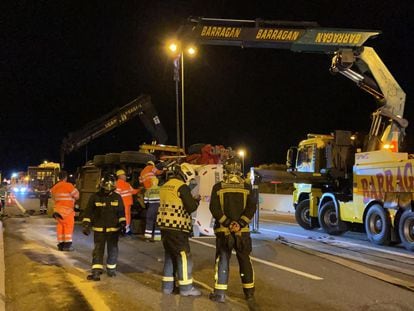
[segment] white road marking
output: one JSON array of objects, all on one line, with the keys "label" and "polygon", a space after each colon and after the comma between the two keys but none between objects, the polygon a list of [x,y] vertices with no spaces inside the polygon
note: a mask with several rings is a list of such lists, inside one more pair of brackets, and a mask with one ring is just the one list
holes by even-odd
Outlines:
[{"label": "white road marking", "polygon": [[19,203],[21,202],[18,202],[17,198],[14,199],[16,203],[16,206],[23,212],[21,213],[25,213],[26,211],[26,209]]},{"label": "white road marking", "polygon": [[[310,274],[291,268],[276,264],[272,262],[271,262],[251,256],[251,260],[282,270],[302,276],[313,280],[323,280],[323,278]],[[212,248],[216,248],[215,245],[211,245],[211,244],[200,241],[193,238],[191,238],[190,241],[202,245]]]},{"label": "white road marking", "polygon": [[[343,244],[349,246],[357,247],[365,249],[372,250],[380,252],[398,256],[407,258],[414,259],[414,255],[413,255],[402,253],[395,251],[378,248],[374,246],[370,246],[361,244],[354,243],[340,240],[333,240],[326,244],[336,244],[334,243]],[[309,235],[303,235],[285,232],[276,230],[266,229],[261,228],[260,230],[276,233],[282,235],[292,236],[295,237],[299,237],[303,239],[308,239]],[[319,241],[317,239],[313,239],[313,241],[323,242],[321,241],[323,240]]]},{"label": "white road marking", "polygon": [[275,223],[287,225],[292,226],[298,226],[294,223],[284,222],[276,220],[260,219],[260,222],[264,222]]}]

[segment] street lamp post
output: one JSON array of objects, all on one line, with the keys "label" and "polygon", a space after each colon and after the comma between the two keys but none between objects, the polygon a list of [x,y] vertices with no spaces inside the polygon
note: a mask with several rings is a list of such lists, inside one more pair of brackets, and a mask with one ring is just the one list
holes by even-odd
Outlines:
[{"label": "street lamp post", "polygon": [[[179,45],[175,43],[171,43],[168,47],[169,51],[175,54],[174,63],[174,78],[176,90],[176,116],[177,138],[177,143],[178,147],[185,149],[185,100],[184,89],[185,91],[184,82],[184,51],[177,46]],[[191,46],[186,49],[187,54],[193,57],[196,53],[196,47]],[[181,136],[180,133],[180,108],[181,110]],[[181,82],[181,90],[180,87],[180,80]]]},{"label": "street lamp post", "polygon": [[244,177],[244,167],[245,151],[243,150],[239,150],[238,155],[241,157],[242,161],[242,173]]}]

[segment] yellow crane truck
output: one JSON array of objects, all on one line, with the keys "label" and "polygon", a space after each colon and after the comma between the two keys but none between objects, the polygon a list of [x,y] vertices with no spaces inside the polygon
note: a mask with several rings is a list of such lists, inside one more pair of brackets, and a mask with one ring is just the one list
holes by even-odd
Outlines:
[{"label": "yellow crane truck", "polygon": [[380,34],[379,31],[331,28],[324,28],[312,22],[287,22],[260,20],[237,20],[202,18],[191,18],[177,31],[177,37],[183,50],[187,44],[200,44],[238,46],[244,48],[262,48],[285,49],[297,52],[325,53],[331,57],[331,72],[341,74],[354,82],[358,87],[372,95],[378,103],[379,108],[372,114],[372,123],[368,135],[362,137],[349,131],[336,131],[330,135],[311,134],[296,147],[289,149],[287,156],[288,168],[287,172],[264,170],[256,170],[264,181],[295,182],[294,201],[297,222],[304,228],[309,230],[320,225],[328,234],[340,234],[346,231],[354,224],[364,227],[370,241],[377,244],[386,245],[392,242],[400,242],[409,250],[414,250],[414,215],[413,194],[414,190],[413,157],[407,153],[397,152],[409,122],[403,118],[405,99],[405,93],[372,47],[364,46],[367,40]]}]

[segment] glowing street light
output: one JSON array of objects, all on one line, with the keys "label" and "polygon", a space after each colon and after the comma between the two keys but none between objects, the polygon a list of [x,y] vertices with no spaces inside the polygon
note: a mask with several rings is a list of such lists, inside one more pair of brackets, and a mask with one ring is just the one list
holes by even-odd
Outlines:
[{"label": "glowing street light", "polygon": [[[174,79],[176,87],[176,115],[177,137],[177,143],[178,147],[185,149],[185,104],[184,95],[184,52],[181,48],[181,44],[174,41],[169,41],[171,42],[167,45],[170,55],[174,56]],[[185,53],[192,57],[198,52],[195,46],[190,45],[185,48]],[[181,101],[181,139],[180,136],[180,116],[179,112],[180,108],[180,99]],[[180,97],[180,88],[179,83],[181,79],[181,100]]]}]

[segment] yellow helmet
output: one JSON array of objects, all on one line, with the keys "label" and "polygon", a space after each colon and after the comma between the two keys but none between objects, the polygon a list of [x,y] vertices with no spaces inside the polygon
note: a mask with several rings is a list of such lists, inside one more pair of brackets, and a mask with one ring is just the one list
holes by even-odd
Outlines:
[{"label": "yellow helmet", "polygon": [[154,161],[150,161],[152,160],[146,162],[148,163],[145,164],[150,165],[155,166],[155,165]]},{"label": "yellow helmet", "polygon": [[118,170],[116,173],[116,176],[125,175],[126,175],[125,171],[121,169],[122,170]]}]

